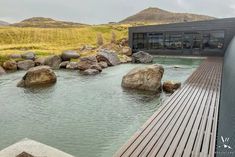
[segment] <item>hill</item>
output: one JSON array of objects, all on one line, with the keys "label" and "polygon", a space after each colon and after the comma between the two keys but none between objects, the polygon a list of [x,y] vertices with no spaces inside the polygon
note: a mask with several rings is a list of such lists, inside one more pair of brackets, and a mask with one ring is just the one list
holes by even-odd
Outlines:
[{"label": "hill", "polygon": [[0,21],[0,26],[6,26],[10,24],[4,21]]},{"label": "hill", "polygon": [[34,17],[32,18],[26,19],[18,23],[13,24],[10,26],[23,27],[30,27],[47,28],[66,28],[75,27],[86,26],[86,24],[77,23],[73,22],[59,21],[49,18],[39,17]]},{"label": "hill", "polygon": [[136,14],[125,19],[119,22],[122,23],[148,23],[161,24],[174,23],[185,22],[198,21],[216,19],[213,17],[209,17],[211,16],[193,14],[185,13],[176,13],[167,11],[157,8],[148,8]]}]

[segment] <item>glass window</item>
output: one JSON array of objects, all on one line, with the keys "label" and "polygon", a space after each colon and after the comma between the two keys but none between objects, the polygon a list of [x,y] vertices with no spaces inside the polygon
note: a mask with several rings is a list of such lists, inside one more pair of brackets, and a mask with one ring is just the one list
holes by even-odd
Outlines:
[{"label": "glass window", "polygon": [[184,33],[183,42],[183,48],[186,49],[191,49],[192,47],[192,34]]},{"label": "glass window", "polygon": [[165,35],[165,39],[164,46],[166,49],[173,49],[173,50],[177,49],[181,49],[182,47],[182,34],[172,33],[168,33]]},{"label": "glass window", "polygon": [[183,48],[186,49],[200,49],[201,47],[201,41],[202,43],[201,38],[201,34],[197,32],[191,32],[187,33],[184,33],[183,42]]},{"label": "glass window", "polygon": [[134,33],[133,36],[133,49],[146,49],[147,47],[147,34],[145,33]]},{"label": "glass window", "polygon": [[224,35],[225,37],[224,31],[214,31],[212,32],[206,33],[206,31],[203,35],[203,48],[206,49],[223,49],[224,43]]},{"label": "glass window", "polygon": [[163,45],[164,41],[164,38],[163,33],[149,33],[149,41],[150,49],[163,49],[164,47],[164,43]]}]

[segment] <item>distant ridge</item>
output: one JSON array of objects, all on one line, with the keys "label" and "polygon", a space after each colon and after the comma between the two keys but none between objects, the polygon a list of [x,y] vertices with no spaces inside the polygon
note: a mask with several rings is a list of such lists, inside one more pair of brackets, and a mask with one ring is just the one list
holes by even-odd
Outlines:
[{"label": "distant ridge", "polygon": [[173,23],[186,22],[199,21],[215,19],[214,17],[209,17],[211,16],[193,14],[185,13],[175,13],[164,10],[157,8],[148,8],[132,16],[128,17],[120,22],[121,23],[151,23],[162,24]]},{"label": "distant ridge", "polygon": [[55,20],[51,18],[39,17],[31,17],[33,18],[26,19],[18,23],[13,24],[10,26],[23,27],[31,27],[48,28],[63,28],[76,27],[85,26],[86,24],[72,22],[60,21]]},{"label": "distant ridge", "polygon": [[6,26],[10,24],[4,21],[0,21],[0,26]]}]

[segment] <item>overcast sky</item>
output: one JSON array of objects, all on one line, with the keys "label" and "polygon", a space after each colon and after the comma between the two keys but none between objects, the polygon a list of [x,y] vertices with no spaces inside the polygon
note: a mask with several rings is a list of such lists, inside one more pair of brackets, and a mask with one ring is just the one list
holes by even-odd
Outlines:
[{"label": "overcast sky", "polygon": [[235,0],[0,0],[0,20],[4,20],[8,22],[17,22],[30,17],[50,17],[56,19],[62,20],[79,22],[92,24],[96,24],[112,22],[116,22],[121,20],[128,16],[132,15],[146,8],[151,7],[158,7],[167,10],[175,12],[187,12],[200,14],[204,14],[216,17],[235,17]]}]

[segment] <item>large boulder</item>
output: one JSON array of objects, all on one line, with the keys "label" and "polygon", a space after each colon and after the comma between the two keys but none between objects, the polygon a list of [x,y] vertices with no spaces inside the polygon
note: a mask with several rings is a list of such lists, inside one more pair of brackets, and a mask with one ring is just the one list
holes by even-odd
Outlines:
[{"label": "large boulder", "polygon": [[60,65],[60,64],[62,61],[60,57],[61,56],[55,55],[51,56],[50,56],[45,59],[45,65],[47,65],[51,67],[53,69],[59,69]]},{"label": "large boulder", "polygon": [[80,72],[84,75],[95,75],[100,73],[98,70],[94,69],[87,69],[87,70]]},{"label": "large boulder", "polygon": [[21,56],[23,59],[30,60],[35,60],[36,56],[34,52],[28,52],[21,54]]},{"label": "large boulder", "polygon": [[112,51],[106,50],[101,50],[97,55],[96,57],[98,61],[99,62],[103,61],[105,62],[110,66],[114,66],[120,64],[120,61],[116,53]]},{"label": "large boulder", "polygon": [[38,57],[40,58],[36,58],[34,62],[35,62],[35,66],[40,66],[45,65],[45,63],[46,57]]},{"label": "large boulder", "polygon": [[99,71],[102,71],[102,69],[99,65],[95,56],[89,56],[91,57],[87,57],[81,58],[79,63],[78,64],[78,69],[82,71],[84,71],[88,69],[95,69]]},{"label": "large boulder", "polygon": [[66,69],[69,69],[74,70],[78,69],[78,62],[70,62],[66,65]]},{"label": "large boulder", "polygon": [[63,61],[70,61],[72,59],[77,59],[81,56],[76,52],[78,51],[68,50],[63,52],[62,51],[61,57]]},{"label": "large boulder", "polygon": [[168,93],[173,93],[178,89],[181,87],[181,83],[180,82],[170,81],[165,81],[163,84],[163,90]]},{"label": "large boulder", "polygon": [[152,63],[153,61],[153,56],[143,51],[139,51],[139,52],[133,54],[132,57],[132,62],[135,63],[142,63],[146,64],[147,63]]},{"label": "large boulder", "polygon": [[123,77],[122,82],[122,86],[126,88],[141,90],[144,90],[157,92],[161,90],[161,80],[163,76],[164,70],[164,68],[160,65],[149,65],[151,66],[143,67],[139,67],[135,68]]},{"label": "large boulder", "polygon": [[17,64],[18,69],[23,70],[27,70],[35,66],[35,65],[34,61],[30,60],[27,60],[23,61],[19,61]]},{"label": "large boulder", "polygon": [[14,60],[10,61],[7,61],[3,63],[3,68],[6,70],[17,70],[17,65],[16,61],[12,61]]},{"label": "large boulder", "polygon": [[0,67],[0,75],[6,74],[6,73],[3,67],[1,65]]},{"label": "large boulder", "polygon": [[16,85],[19,87],[30,87],[38,85],[49,84],[51,84],[55,83],[57,79],[55,74],[52,69],[48,66],[39,66],[29,69],[23,77],[21,81]]}]

